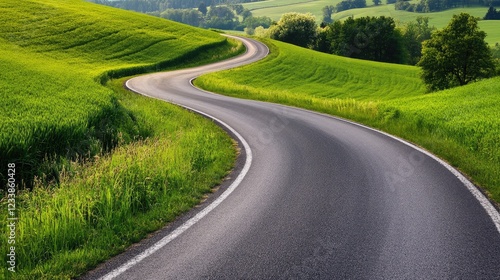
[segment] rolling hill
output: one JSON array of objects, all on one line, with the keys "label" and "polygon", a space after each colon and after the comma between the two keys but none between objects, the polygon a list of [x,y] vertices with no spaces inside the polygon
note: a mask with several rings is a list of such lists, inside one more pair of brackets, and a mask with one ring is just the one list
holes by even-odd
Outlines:
[{"label": "rolling hill", "polygon": [[[174,106],[126,92],[122,87],[123,80],[112,79],[146,72],[183,67],[216,61],[243,52],[242,46],[214,32],[191,27],[145,15],[97,5],[78,0],[33,0],[21,1],[7,0],[0,2],[0,89],[0,153],[1,209],[7,209],[7,178],[15,180],[17,215],[15,252],[17,260],[16,273],[9,272],[6,265],[0,267],[0,279],[66,279],[73,278],[137,241],[195,205],[223,178],[233,165],[236,152],[228,135],[210,121]],[[7,211],[3,211],[0,221],[2,236],[8,236]],[[1,241],[0,246],[4,263],[8,260],[9,243]],[[7,177],[7,166],[14,166],[15,174]]]}]

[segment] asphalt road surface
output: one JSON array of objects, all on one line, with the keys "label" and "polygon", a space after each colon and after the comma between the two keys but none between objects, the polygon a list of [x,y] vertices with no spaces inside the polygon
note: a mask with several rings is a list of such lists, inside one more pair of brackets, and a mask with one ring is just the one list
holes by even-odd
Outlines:
[{"label": "asphalt road surface", "polygon": [[127,84],[133,91],[198,110],[218,119],[236,131],[233,136],[239,140],[243,151],[231,185],[220,190],[218,198],[206,203],[207,207],[183,219],[160,236],[116,258],[90,274],[89,278],[116,279],[413,279],[500,279],[500,214],[477,189],[457,173],[427,153],[388,135],[336,118],[299,109],[255,101],[243,100],[203,92],[191,86],[190,80],[204,72],[234,67],[261,59],[269,50],[262,44],[244,38],[249,52],[233,60],[187,70],[146,75],[132,79]]}]

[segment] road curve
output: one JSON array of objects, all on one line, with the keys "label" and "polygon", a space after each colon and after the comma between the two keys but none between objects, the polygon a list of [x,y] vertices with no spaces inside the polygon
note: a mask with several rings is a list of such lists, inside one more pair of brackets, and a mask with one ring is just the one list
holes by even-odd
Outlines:
[{"label": "road curve", "polygon": [[[471,191],[456,175],[430,155],[395,138],[355,124],[313,112],[267,103],[231,98],[201,91],[191,86],[191,79],[205,72],[229,68],[255,61],[265,56],[268,50],[263,44],[242,38],[248,48],[247,54],[234,59],[198,68],[141,76],[128,81],[127,86],[136,92],[192,108],[214,117],[235,129],[248,144],[252,157],[252,164],[247,166],[246,175],[228,196],[202,218],[184,227],[182,232],[135,261],[131,253],[96,273],[91,278],[114,276],[118,279],[436,279],[500,279],[500,225],[498,212],[475,190]],[[118,270],[128,263],[127,269]]]}]

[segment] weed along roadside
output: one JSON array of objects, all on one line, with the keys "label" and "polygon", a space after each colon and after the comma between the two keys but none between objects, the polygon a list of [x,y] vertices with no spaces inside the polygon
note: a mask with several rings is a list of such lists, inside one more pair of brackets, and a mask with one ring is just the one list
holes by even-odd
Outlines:
[{"label": "weed along roadside", "polygon": [[5,24],[0,27],[0,51],[2,99],[0,121],[0,169],[2,188],[0,204],[2,211],[0,222],[2,237],[0,244],[3,264],[0,269],[0,279],[67,279],[74,278],[128,247],[199,203],[231,170],[236,156],[234,144],[230,137],[212,122],[178,107],[137,95],[124,90],[120,76],[155,70],[175,69],[209,63],[242,53],[244,49],[240,43],[225,38],[214,32],[193,28],[156,18],[79,1],[26,1],[21,3],[9,0],[0,2],[0,9],[10,10],[0,16]]}]

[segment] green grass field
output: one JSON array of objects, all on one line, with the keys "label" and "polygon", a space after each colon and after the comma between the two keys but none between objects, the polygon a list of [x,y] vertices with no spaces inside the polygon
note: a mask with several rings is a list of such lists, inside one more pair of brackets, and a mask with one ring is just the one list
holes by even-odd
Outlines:
[{"label": "green grass field", "polygon": [[208,90],[223,93],[232,96],[280,103],[335,115],[354,120],[386,131],[416,143],[445,159],[471,177],[473,181],[483,187],[495,201],[500,202],[500,101],[500,78],[483,81],[463,87],[430,94],[425,93],[425,88],[419,77],[418,67],[387,64],[346,58],[320,53],[279,42],[268,40],[272,54],[262,62],[239,68],[202,76],[195,81],[196,85]]},{"label": "green grass field", "polygon": [[[391,17],[398,21],[403,22],[415,20],[419,16],[429,17],[429,23],[437,28],[444,28],[449,22],[454,14],[465,12],[480,18],[484,17],[487,11],[487,7],[473,7],[452,9],[440,12],[428,13],[416,13],[397,10],[394,9],[394,4],[386,5],[384,0],[382,5],[374,6],[372,1],[368,0],[367,3],[368,7],[360,9],[354,9],[340,12],[332,15],[333,20],[342,20],[348,17],[381,16]],[[327,5],[335,5],[342,0],[291,1],[279,0],[270,1],[266,1],[242,4],[245,8],[250,9],[255,16],[267,16],[276,21],[280,20],[281,15],[288,12],[311,13],[316,17],[318,24],[322,19],[322,8]],[[500,21],[481,21],[479,24],[481,29],[488,34],[487,41],[490,44],[500,43]]]},{"label": "green grass field", "polygon": [[[0,247],[4,265],[0,266],[0,279],[68,279],[73,278],[139,240],[198,203],[231,169],[236,153],[234,144],[224,131],[205,119],[171,105],[126,92],[122,87],[123,80],[110,79],[139,73],[197,65],[222,59],[243,52],[241,44],[230,41],[214,32],[194,28],[157,18],[79,1],[34,0],[22,1],[7,0],[0,2],[0,66],[1,110],[0,119],[0,173],[2,177],[0,208],[7,209],[6,183],[7,163],[15,163],[18,188],[16,199],[18,219],[16,230],[16,274],[8,272],[6,263],[9,244],[3,238]],[[2,236],[7,237],[7,211],[2,211],[0,222]],[[33,190],[22,190],[22,180],[33,185]]]}]

